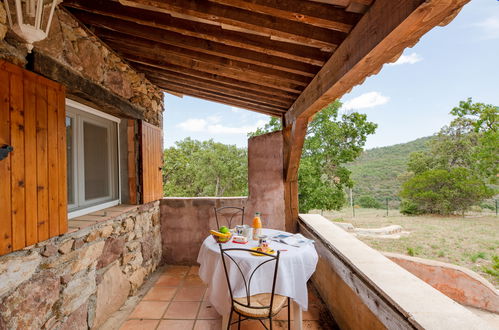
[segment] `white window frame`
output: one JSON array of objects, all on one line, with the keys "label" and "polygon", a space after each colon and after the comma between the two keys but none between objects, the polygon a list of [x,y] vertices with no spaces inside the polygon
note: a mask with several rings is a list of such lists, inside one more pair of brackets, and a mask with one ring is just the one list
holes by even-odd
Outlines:
[{"label": "white window frame", "polygon": [[[74,138],[73,143],[74,147],[73,149],[75,154],[77,153],[77,149],[83,148],[83,135],[78,133],[83,127],[83,122],[86,121],[94,124],[98,123],[99,118],[105,119],[116,123],[116,154],[117,172],[117,177],[111,176],[112,180],[117,180],[116,184],[111,185],[117,188],[117,199],[108,201],[106,197],[105,202],[95,205],[94,203],[99,201],[95,199],[92,204],[91,206],[80,209],[74,211],[68,212],[68,219],[70,219],[117,205],[121,204],[121,182],[120,145],[120,141],[119,126],[121,119],[72,100],[66,98],[66,108],[70,107],[82,112],[98,117],[95,121],[90,118],[85,118],[74,125],[75,131],[73,135]],[[73,181],[74,179],[73,185],[78,192],[81,194],[84,187],[75,185],[78,176],[83,176],[83,170],[78,168],[78,164],[83,162],[80,160],[74,162],[73,174],[74,172]],[[66,110],[66,116],[75,119],[73,114]],[[76,204],[68,204],[68,210],[70,206]],[[109,130],[107,134],[112,134]],[[76,156],[72,158],[76,160]]]}]

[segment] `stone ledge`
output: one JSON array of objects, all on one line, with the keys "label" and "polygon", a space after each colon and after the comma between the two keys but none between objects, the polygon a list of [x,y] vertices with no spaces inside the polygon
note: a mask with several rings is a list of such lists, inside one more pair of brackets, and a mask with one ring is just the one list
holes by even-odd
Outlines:
[{"label": "stone ledge", "polygon": [[68,224],[69,232],[73,232],[97,224],[116,218],[130,212],[134,211],[138,209],[139,205],[128,205],[123,204],[111,207],[81,216],[68,220]]},{"label": "stone ledge", "polygon": [[[406,327],[413,327],[427,329],[490,329],[489,325],[471,312],[390,260],[379,252],[373,249],[321,216],[310,214],[301,214],[300,219],[301,232],[319,242],[316,242],[324,247],[319,252],[320,258],[330,258],[332,262],[341,263],[342,272],[339,277],[350,286],[353,292],[360,296],[359,289],[369,293],[360,298],[379,319],[384,325],[391,324],[391,316],[405,319]],[[387,305],[392,311],[380,311],[380,305]]]}]

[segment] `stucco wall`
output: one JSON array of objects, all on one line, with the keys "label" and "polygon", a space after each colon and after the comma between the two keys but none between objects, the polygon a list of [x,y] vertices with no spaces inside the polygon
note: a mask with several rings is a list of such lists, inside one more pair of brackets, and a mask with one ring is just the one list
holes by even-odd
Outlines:
[{"label": "stucco wall", "polygon": [[474,272],[463,267],[441,262],[398,254],[385,252],[384,255],[419,278],[454,300],[464,305],[486,310],[499,314],[499,292],[492,284]]},{"label": "stucco wall", "polygon": [[[93,221],[75,220],[70,223],[70,227],[78,226],[85,227],[10,254],[0,257],[0,329],[85,329],[99,326],[126,301],[127,297],[134,294],[149,274],[155,270],[161,259],[161,241],[159,225],[159,201],[149,204],[132,207],[118,206],[125,209],[119,215],[105,218],[97,224]],[[85,222],[94,224],[86,227]]]},{"label": "stucco wall", "polygon": [[228,197],[224,198],[208,197],[193,198],[175,197],[163,198],[160,205],[161,215],[161,229],[163,261],[168,264],[177,264],[192,265],[196,264],[197,256],[203,240],[209,235],[209,229],[216,229],[216,222],[215,218],[214,207],[234,206],[238,207],[242,207],[246,205],[247,197]]},{"label": "stucco wall", "polygon": [[256,211],[262,213],[262,220],[264,227],[282,230],[285,230],[285,212],[283,166],[283,141],[282,131],[265,134],[248,139],[248,183],[249,193],[247,207],[247,214],[246,218],[249,224]]}]

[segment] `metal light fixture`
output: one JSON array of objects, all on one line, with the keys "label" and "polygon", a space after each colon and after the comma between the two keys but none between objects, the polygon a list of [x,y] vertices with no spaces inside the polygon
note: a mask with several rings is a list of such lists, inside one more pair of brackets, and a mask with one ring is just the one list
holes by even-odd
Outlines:
[{"label": "metal light fixture", "polygon": [[[33,48],[33,43],[45,39],[48,35],[56,5],[62,0],[4,0],[5,7],[10,27],[16,34],[26,41],[26,45],[29,53]],[[15,17],[12,17],[10,9],[9,2],[15,4]],[[48,10],[48,19],[45,18]]]}]

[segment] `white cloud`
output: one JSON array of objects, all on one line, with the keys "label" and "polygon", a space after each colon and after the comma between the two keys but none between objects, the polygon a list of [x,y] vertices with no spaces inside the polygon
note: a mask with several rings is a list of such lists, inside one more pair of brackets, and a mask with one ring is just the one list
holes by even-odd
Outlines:
[{"label": "white cloud", "polygon": [[221,118],[216,116],[212,116],[205,119],[192,118],[178,124],[177,126],[187,131],[194,132],[203,132],[213,134],[246,134],[249,132],[255,131],[258,127],[265,125],[266,121],[264,120],[259,120],[253,125],[235,126],[233,127],[220,124]]},{"label": "white cloud", "polygon": [[380,105],[386,104],[390,98],[382,95],[378,92],[368,92],[354,98],[343,103],[342,110],[354,110],[374,107]]},{"label": "white cloud", "polygon": [[481,22],[474,24],[476,26],[480,27],[484,33],[483,38],[486,39],[494,39],[499,38],[499,15],[497,16],[493,16],[488,18]]},{"label": "white cloud", "polygon": [[419,62],[423,60],[423,58],[418,54],[414,52],[413,53],[406,55],[401,55],[397,61],[393,63],[392,63],[387,64],[393,66],[397,65],[410,64],[414,64]]},{"label": "white cloud", "polygon": [[185,130],[193,132],[200,132],[205,130],[207,123],[207,121],[203,119],[198,119],[192,118],[178,124],[177,126]]}]

